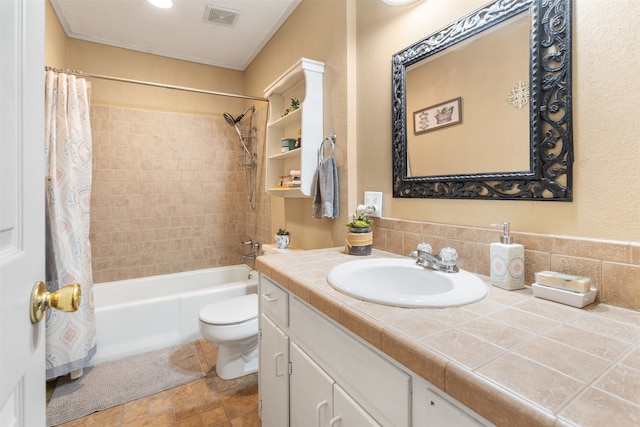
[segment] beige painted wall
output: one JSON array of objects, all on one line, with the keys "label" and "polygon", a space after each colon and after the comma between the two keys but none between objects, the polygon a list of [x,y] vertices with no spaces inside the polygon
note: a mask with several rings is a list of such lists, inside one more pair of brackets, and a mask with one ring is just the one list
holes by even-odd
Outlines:
[{"label": "beige painted wall", "polygon": [[[60,55],[67,55],[65,66],[98,73],[123,75],[127,77],[257,95],[302,55],[327,63],[325,78],[325,133],[335,131],[338,137],[337,158],[340,172],[342,217],[338,220],[312,220],[309,215],[310,201],[272,200],[272,228],[285,225],[291,229],[293,243],[299,238],[302,247],[317,247],[340,244],[345,233],[344,225],[353,206],[360,201],[364,190],[384,191],[384,216],[395,218],[484,227],[491,223],[508,220],[515,231],[640,242],[640,150],[637,138],[640,107],[630,95],[638,92],[640,81],[636,78],[637,52],[640,36],[633,26],[640,17],[640,3],[617,1],[614,8],[607,2],[574,2],[574,56],[573,91],[575,160],[574,165],[574,201],[570,203],[540,202],[392,199],[391,188],[390,58],[392,54],[471,11],[486,4],[487,0],[428,0],[406,7],[393,8],[377,0],[304,0],[244,73],[187,63],[166,67],[168,59],[151,55],[140,63],[145,55],[73,40],[66,49],[48,50],[51,33],[47,27],[47,60],[59,62]],[[150,107],[193,112],[239,110],[226,101],[176,95],[159,98],[142,88],[135,95],[132,90],[95,83],[92,96],[98,101],[119,103],[131,96],[128,107]]]},{"label": "beige painted wall", "polygon": [[311,218],[311,199],[285,199],[276,197],[272,197],[272,231],[285,226],[291,233],[291,245],[307,249],[334,246],[344,241],[349,212],[348,201],[352,194],[347,188],[347,174],[348,162],[347,147],[354,142],[347,138],[349,124],[347,120],[348,108],[347,89],[347,10],[344,0],[328,1],[304,0],[245,71],[245,82],[247,91],[251,93],[260,93],[301,57],[305,57],[325,62],[324,87],[324,135],[335,132],[337,141],[335,154],[339,170],[341,217],[336,220]]},{"label": "beige painted wall", "polygon": [[48,0],[45,3],[45,37],[46,41],[45,58],[45,65],[56,68],[66,68],[66,36],[63,29],[58,20],[52,7]]},{"label": "beige painted wall", "polygon": [[[407,147],[410,176],[425,176],[476,173],[527,171],[530,163],[529,132],[529,106],[518,109],[506,101],[507,95],[519,81],[529,81],[529,61],[530,17],[522,13],[520,18],[495,31],[491,31],[460,47],[436,56],[437,59],[422,61],[409,69],[406,77]],[[431,107],[456,98],[461,98],[461,123],[433,128],[437,123]],[[427,117],[428,131],[414,133],[416,121],[420,122],[418,112],[428,108],[432,110]]]},{"label": "beige painted wall", "polygon": [[[244,94],[243,76],[242,72],[118,48],[75,39],[67,39],[67,67],[91,73],[200,89],[237,94]],[[124,83],[98,79],[92,79],[92,103],[99,105],[106,105],[201,114],[211,113],[220,114],[226,110],[235,115],[241,113],[246,102],[235,98],[222,97],[176,90]]]},{"label": "beige painted wall", "polygon": [[[262,93],[253,94],[245,92],[243,72],[124,49],[67,37],[58,21],[53,8],[46,1],[46,38],[45,61],[46,65],[59,68],[78,70],[88,73],[117,77],[240,95],[256,95],[262,98]],[[238,115],[249,106],[255,104],[259,107],[266,102],[245,100],[227,97],[132,84],[92,78],[91,104],[176,112],[202,114],[221,114],[226,111]]]},{"label": "beige painted wall", "polygon": [[487,0],[468,0],[464,1],[432,0],[401,8],[389,7],[379,1],[360,0],[357,4],[358,90],[358,105],[365,106],[358,117],[358,160],[360,164],[376,165],[377,171],[360,168],[364,189],[384,191],[384,216],[449,224],[485,227],[494,222],[511,221],[513,230],[550,234],[640,242],[640,146],[638,142],[640,106],[633,95],[640,90],[640,82],[637,78],[639,32],[633,27],[640,17],[640,3],[619,1],[612,7],[611,2],[574,1],[573,111],[575,156],[574,169],[574,201],[570,203],[548,202],[484,201],[397,199],[391,197],[392,186],[390,102],[391,58],[392,54],[484,4]]},{"label": "beige painted wall", "polygon": [[[92,85],[91,101],[93,145],[92,220],[90,238],[93,250],[93,279],[98,282],[239,263],[241,254],[251,252],[250,248],[239,243],[249,239],[262,242],[270,240],[270,201],[265,192],[256,191],[254,211],[247,201],[244,170],[237,162],[242,150],[235,132],[222,117],[224,110],[238,116],[252,102],[223,97],[88,78]],[[86,72],[231,93],[243,94],[244,82],[243,73],[66,38],[51,7],[46,3],[46,61],[49,66],[81,70]],[[248,142],[259,153],[264,152],[265,109],[257,113],[254,123],[258,132],[257,141]],[[258,165],[257,189],[264,188],[264,167]]]}]

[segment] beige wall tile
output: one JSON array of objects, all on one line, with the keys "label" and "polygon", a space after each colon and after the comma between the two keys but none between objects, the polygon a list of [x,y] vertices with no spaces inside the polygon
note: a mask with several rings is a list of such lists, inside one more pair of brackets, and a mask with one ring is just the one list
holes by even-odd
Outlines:
[{"label": "beige wall tile", "polygon": [[[94,281],[114,280],[240,263],[239,256],[247,250],[240,245],[242,240],[269,241],[270,212],[268,198],[263,191],[263,178],[259,175],[256,184],[256,211],[252,210],[247,202],[244,183],[244,172],[236,160],[241,151],[234,131],[219,117],[97,106],[91,110],[94,135],[94,162],[91,233],[90,239],[93,247]],[[257,152],[261,155],[264,145],[264,129],[259,128]],[[256,119],[266,122],[266,109],[257,115]],[[248,227],[249,221],[265,225]]]},{"label": "beige wall tile", "polygon": [[[513,232],[514,241],[525,245],[525,284],[529,285],[535,282],[535,271],[551,270],[590,277],[598,291],[596,301],[640,311],[640,246],[633,243],[603,241]],[[448,225],[383,218],[377,221],[376,232],[379,237],[373,239],[375,248],[406,256],[407,249],[415,243],[418,237],[416,233],[402,233],[398,230],[415,230],[417,224],[422,224],[422,240],[432,245],[436,254],[442,246],[453,246],[459,253],[459,267],[488,277],[489,273],[489,244],[499,239],[500,231],[487,228],[459,227]]]},{"label": "beige wall tile", "polygon": [[603,265],[603,275],[602,298],[603,302],[620,307],[629,308],[637,310],[640,309],[640,266],[610,263],[606,262]]}]

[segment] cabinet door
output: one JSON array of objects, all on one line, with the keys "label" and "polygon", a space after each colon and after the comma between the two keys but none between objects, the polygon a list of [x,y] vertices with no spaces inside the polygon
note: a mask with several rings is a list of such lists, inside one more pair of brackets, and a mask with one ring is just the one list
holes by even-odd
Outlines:
[{"label": "cabinet door", "polygon": [[434,427],[443,426],[470,427],[481,427],[483,424],[476,420],[459,408],[430,389],[427,392],[428,405],[427,410],[427,419],[425,425]]},{"label": "cabinet door", "polygon": [[289,401],[289,339],[266,315],[262,314],[260,321],[261,327],[259,357],[260,364],[259,369],[261,419],[263,427],[285,427],[289,425],[288,413]]},{"label": "cabinet door", "polygon": [[290,357],[292,369],[290,379],[290,413],[291,427],[314,427],[327,426],[332,417],[332,390],[333,380],[292,341]]},{"label": "cabinet door", "polygon": [[334,383],[334,417],[330,422],[329,427],[382,427],[376,421],[345,392],[341,387]]}]

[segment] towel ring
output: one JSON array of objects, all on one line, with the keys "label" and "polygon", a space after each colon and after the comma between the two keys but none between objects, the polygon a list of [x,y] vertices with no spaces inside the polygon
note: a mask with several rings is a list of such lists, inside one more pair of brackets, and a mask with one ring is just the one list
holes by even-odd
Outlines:
[{"label": "towel ring", "polygon": [[336,136],[334,132],[333,134],[324,138],[320,146],[319,151],[319,163],[323,161],[325,156],[324,157],[325,143],[329,141],[331,148],[331,152],[329,156],[331,158],[334,154],[335,150],[335,146]]}]

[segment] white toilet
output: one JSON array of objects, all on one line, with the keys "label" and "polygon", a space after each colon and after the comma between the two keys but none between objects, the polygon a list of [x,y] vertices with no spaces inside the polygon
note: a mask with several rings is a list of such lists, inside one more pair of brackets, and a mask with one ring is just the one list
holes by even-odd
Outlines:
[{"label": "white toilet", "polygon": [[199,313],[199,329],[202,336],[210,342],[218,345],[218,355],[216,365],[216,372],[221,379],[233,379],[256,372],[258,368],[258,294],[249,294],[214,302],[202,308]]}]

